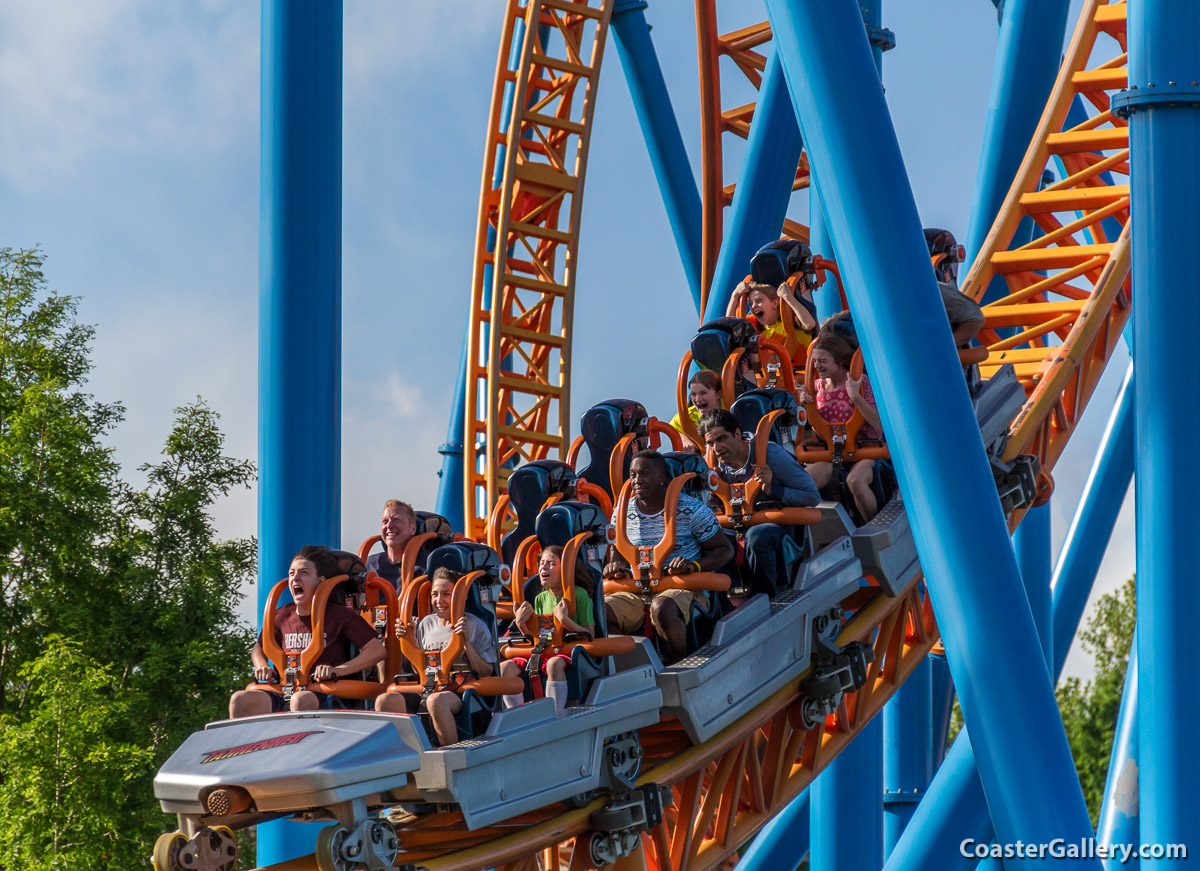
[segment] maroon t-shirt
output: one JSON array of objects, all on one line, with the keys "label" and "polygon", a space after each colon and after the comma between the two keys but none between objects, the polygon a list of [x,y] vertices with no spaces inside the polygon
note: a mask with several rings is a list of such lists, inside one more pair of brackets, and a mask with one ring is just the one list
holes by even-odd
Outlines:
[{"label": "maroon t-shirt", "polygon": [[[376,638],[375,629],[356,611],[347,607],[330,603],[326,607],[324,625],[324,651],[313,665],[339,666],[351,658],[351,643],[360,651],[372,640]],[[276,610],[274,640],[286,651],[300,652],[307,648],[312,638],[312,625],[311,616],[302,616],[296,613],[295,603],[289,603]]]}]

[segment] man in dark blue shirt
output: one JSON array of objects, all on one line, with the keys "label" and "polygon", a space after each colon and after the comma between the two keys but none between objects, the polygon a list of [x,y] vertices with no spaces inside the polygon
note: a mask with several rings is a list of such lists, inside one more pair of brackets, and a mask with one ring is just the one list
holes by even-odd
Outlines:
[{"label": "man in dark blue shirt", "polygon": [[[409,503],[394,499],[390,499],[384,504],[380,532],[384,551],[368,555],[366,564],[368,571],[373,571],[399,589],[402,557],[406,546],[416,532],[417,526],[416,513]],[[418,556],[418,572],[423,573],[425,553],[421,552]]]},{"label": "man in dark blue shirt", "polygon": [[[812,507],[820,501],[819,492],[813,480],[794,456],[778,444],[768,443],[765,466],[755,466],[753,439],[744,435],[736,417],[728,410],[718,409],[703,414],[698,425],[699,433],[717,460],[716,471],[721,478],[730,483],[744,483],[754,479],[762,483],[762,496],[785,507]],[[763,523],[747,528],[745,538],[745,562],[749,576],[749,587],[752,593],[763,592],[771,596],[781,585],[788,585],[792,569],[801,555],[792,527],[771,523]]]}]

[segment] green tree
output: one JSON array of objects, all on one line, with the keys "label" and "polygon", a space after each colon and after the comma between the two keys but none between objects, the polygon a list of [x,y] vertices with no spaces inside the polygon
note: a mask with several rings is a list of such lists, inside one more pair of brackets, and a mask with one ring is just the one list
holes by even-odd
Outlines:
[{"label": "green tree", "polygon": [[179,408],[159,462],[141,465],[147,484],[136,488],[125,482],[104,438],[121,419],[123,407],[99,402],[83,390],[91,367],[92,329],[76,322],[77,300],[46,291],[41,252],[0,250],[0,583],[0,750],[9,764],[0,788],[0,866],[10,870],[38,867],[82,869],[144,866],[155,836],[175,823],[160,812],[150,783],[155,770],[192,729],[223,715],[229,694],[248,680],[251,632],[236,621],[241,586],[254,578],[256,544],[252,538],[220,541],[210,514],[215,501],[254,481],[253,464],[226,456],[217,414],[200,400]]},{"label": "green tree", "polygon": [[0,577],[4,586],[0,602],[0,712],[12,712],[9,690],[17,670],[40,653],[47,634],[65,628],[61,622],[75,610],[71,592],[94,584],[98,575],[94,545],[112,531],[114,497],[119,488],[117,465],[100,439],[120,421],[124,410],[120,405],[99,403],[83,390],[90,368],[89,347],[94,331],[74,321],[77,300],[54,293],[46,294],[40,252],[0,249]]},{"label": "green tree", "polygon": [[1084,650],[1094,657],[1095,670],[1093,679],[1085,682],[1075,677],[1065,679],[1057,688],[1057,697],[1083,790],[1094,825],[1098,820],[1107,776],[1116,724],[1120,709],[1126,670],[1136,619],[1136,578],[1131,578],[1121,588],[1100,598],[1086,627],[1078,634]]},{"label": "green tree", "polygon": [[0,756],[5,759],[5,773],[0,787],[0,865],[8,869],[39,868],[51,871],[85,871],[140,867],[145,863],[146,845],[126,835],[130,820],[126,808],[145,804],[139,792],[153,771],[154,755],[150,749],[114,737],[136,713],[129,699],[120,692],[118,682],[108,667],[85,656],[78,643],[59,636],[48,637],[42,655],[18,669],[25,699],[25,717],[0,717]]}]

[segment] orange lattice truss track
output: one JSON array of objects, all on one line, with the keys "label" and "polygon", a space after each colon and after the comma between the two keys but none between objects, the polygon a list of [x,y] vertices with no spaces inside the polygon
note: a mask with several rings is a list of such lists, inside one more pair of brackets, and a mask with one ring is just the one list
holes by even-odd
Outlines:
[{"label": "orange lattice truss track", "polygon": [[[1045,469],[1051,467],[1061,453],[1103,371],[1130,314],[1129,158],[1128,129],[1110,110],[1110,95],[1127,85],[1126,4],[1088,0],[1032,145],[1003,207],[965,281],[963,291],[979,301],[997,275],[1007,283],[1008,294],[984,307],[988,325],[980,337],[991,352],[981,372],[987,378],[1003,363],[1012,363],[1029,396],[1026,405],[1011,425],[1005,460],[1023,452],[1037,455]],[[1028,216],[1044,234],[1018,249],[1008,251],[1019,222]],[[1067,114],[1076,95],[1095,108],[1086,121],[1066,129]],[[1042,173],[1057,157],[1068,175],[1060,181],[1040,189]],[[1015,331],[1003,339],[996,329]]]},{"label": "orange lattice truss track", "polygon": [[[702,205],[702,312],[706,306],[723,236],[723,212],[732,202],[736,186],[723,180],[723,137],[727,132],[743,139],[748,139],[756,104],[752,102],[723,109],[720,63],[722,57],[728,57],[756,89],[760,88],[766,63],[766,57],[756,49],[769,44],[772,38],[769,23],[762,22],[722,35],[718,35],[716,0],[696,0],[696,9],[701,107]],[[809,187],[810,177],[807,156],[802,152],[792,190]],[[782,230],[785,235],[808,242],[808,227],[786,218]]]},{"label": "orange lattice truss track", "polygon": [[[571,346],[570,338],[579,228],[590,131],[601,62],[611,9],[611,0],[511,0],[506,13],[489,119],[475,251],[469,336],[464,479],[468,534],[482,541],[486,519],[514,465],[564,452],[567,448]],[[514,72],[507,67],[513,43],[519,44],[519,61]],[[511,112],[505,117],[506,88],[510,95]]]}]

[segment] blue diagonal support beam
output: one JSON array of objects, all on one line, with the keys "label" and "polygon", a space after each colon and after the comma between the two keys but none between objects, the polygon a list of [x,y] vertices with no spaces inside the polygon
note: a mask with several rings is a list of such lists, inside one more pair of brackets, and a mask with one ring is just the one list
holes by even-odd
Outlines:
[{"label": "blue diagonal support beam", "polygon": [[704,317],[710,320],[724,315],[735,287],[749,271],[749,262],[754,253],[764,245],[778,238],[788,207],[802,150],[802,140],[779,60],[773,47],[768,56],[726,228]]},{"label": "blue diagonal support beam", "polygon": [[[840,262],[886,431],[967,724],[975,738],[977,759],[999,841],[1048,843],[1055,838],[1086,839],[1092,830],[986,456],[927,253],[915,203],[856,4],[850,0],[766,0],[772,28],[800,126],[827,203],[836,202],[826,216],[837,249],[856,253]],[[1022,729],[1011,728],[1012,699],[1022,699]]]},{"label": "blue diagonal support beam", "polygon": [[702,211],[700,195],[645,17],[646,0],[616,0],[610,22],[613,36],[683,267],[698,315],[701,297]]},{"label": "blue diagonal support beam", "polygon": [[[1121,705],[1115,731],[1104,795],[1097,827],[1097,842],[1108,845],[1130,845],[1143,843],[1140,831],[1140,806],[1138,786],[1138,725],[1139,713],[1137,633],[1135,629],[1128,660]],[[1125,869],[1136,871],[1141,867],[1139,859],[1123,861],[1118,857],[1105,861],[1106,871]]]},{"label": "blue diagonal support beam", "polygon": [[[1129,366],[1053,574],[1051,619],[1054,645],[1053,672],[1056,681],[1060,675],[1133,474],[1135,405],[1132,370]],[[964,838],[987,844],[994,838],[994,831],[967,730],[963,731],[952,745],[909,826],[885,866],[885,871],[922,871],[929,868],[949,869],[971,867],[958,850]]]}]

